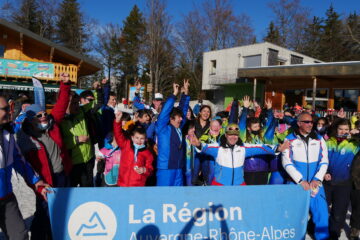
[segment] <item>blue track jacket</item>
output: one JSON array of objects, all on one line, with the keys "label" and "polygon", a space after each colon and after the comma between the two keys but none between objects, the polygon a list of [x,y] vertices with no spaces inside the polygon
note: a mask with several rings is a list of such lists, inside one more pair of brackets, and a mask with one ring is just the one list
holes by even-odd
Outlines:
[{"label": "blue track jacket", "polygon": [[[170,115],[177,97],[171,94],[166,101],[159,116],[155,126],[157,136],[158,144],[158,148],[157,169],[180,169],[184,167],[185,161],[185,155],[186,147],[185,136],[182,136],[181,142],[177,132],[175,128],[170,123]],[[186,95],[182,94],[179,106],[183,114],[183,120],[180,127],[181,129],[184,125],[186,120],[186,116],[190,101],[190,97]]]}]

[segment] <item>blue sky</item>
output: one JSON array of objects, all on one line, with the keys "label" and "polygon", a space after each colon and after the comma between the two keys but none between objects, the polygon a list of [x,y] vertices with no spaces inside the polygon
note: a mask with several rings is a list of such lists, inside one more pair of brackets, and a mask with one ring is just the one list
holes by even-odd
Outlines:
[{"label": "blue sky", "polygon": [[[82,8],[86,15],[97,20],[100,24],[117,23],[121,25],[123,21],[128,15],[135,3],[144,12],[146,8],[146,0],[79,0]],[[272,11],[268,6],[269,0],[231,0],[233,4],[235,13],[246,13],[251,19],[252,25],[255,31],[258,41],[261,40],[266,32],[266,28],[273,17]],[[332,3],[336,11],[342,15],[347,15],[351,12],[356,11],[359,15],[360,11],[360,0],[300,0],[303,6],[310,8],[312,15],[321,17],[325,15],[325,11],[329,8],[330,4]],[[168,13],[172,18],[172,22],[180,21],[182,16],[186,14],[196,6],[201,6],[202,1],[210,1],[208,0],[167,0],[167,9]]]}]

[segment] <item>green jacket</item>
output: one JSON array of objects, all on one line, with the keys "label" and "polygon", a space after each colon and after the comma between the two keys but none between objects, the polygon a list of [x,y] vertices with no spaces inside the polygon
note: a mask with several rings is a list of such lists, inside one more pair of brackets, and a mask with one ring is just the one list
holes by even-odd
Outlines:
[{"label": "green jacket", "polygon": [[76,137],[81,136],[89,136],[89,132],[86,121],[85,117],[85,113],[91,109],[91,104],[86,105],[82,106],[79,113],[75,115],[67,115],[61,123],[61,129],[63,137],[64,142],[68,150],[74,165],[88,162],[88,161],[94,157],[94,147],[90,140],[85,143],[77,143]]}]

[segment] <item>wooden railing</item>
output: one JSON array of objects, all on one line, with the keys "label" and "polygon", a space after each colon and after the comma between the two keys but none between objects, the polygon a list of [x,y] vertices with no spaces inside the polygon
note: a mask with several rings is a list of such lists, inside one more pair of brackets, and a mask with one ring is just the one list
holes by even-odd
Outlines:
[{"label": "wooden railing", "polygon": [[70,80],[76,84],[77,82],[77,75],[78,67],[74,65],[64,65],[56,63],[54,63],[54,79],[55,81],[59,81],[60,79],[60,75],[62,72],[66,72],[69,74],[70,78]]}]

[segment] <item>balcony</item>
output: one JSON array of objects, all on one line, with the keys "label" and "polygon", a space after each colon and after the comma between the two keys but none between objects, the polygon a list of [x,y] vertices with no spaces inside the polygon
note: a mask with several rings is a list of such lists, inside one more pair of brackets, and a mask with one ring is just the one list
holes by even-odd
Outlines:
[{"label": "balcony", "polygon": [[65,65],[56,63],[25,61],[9,59],[0,58],[0,77],[7,79],[14,79],[19,81],[23,80],[25,81],[34,77],[38,78],[44,82],[56,82],[60,80],[60,75],[63,71],[69,73],[70,79],[74,84],[77,84],[77,79],[78,67],[75,65]]}]

